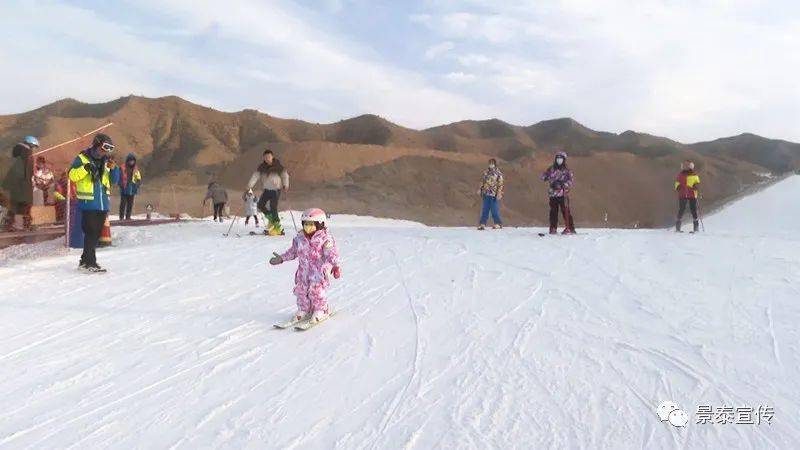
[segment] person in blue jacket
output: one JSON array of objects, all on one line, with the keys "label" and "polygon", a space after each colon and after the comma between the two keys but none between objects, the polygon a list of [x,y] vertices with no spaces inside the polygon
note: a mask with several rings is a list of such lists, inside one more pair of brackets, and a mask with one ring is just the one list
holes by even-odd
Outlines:
[{"label": "person in blue jacket", "polygon": [[69,177],[75,184],[78,207],[82,217],[82,230],[84,234],[84,246],[79,265],[79,269],[92,273],[107,272],[97,264],[95,251],[109,210],[111,185],[118,183],[120,171],[111,157],[114,147],[112,140],[107,134],[97,134],[93,139],[92,146],[78,154],[71,165],[69,172]]},{"label": "person in blue jacket", "polygon": [[119,220],[131,220],[131,216],[134,204],[134,198],[138,191],[142,178],[141,174],[138,168],[136,156],[134,153],[129,153],[126,158],[125,164],[120,167],[120,174],[118,184],[120,188]]}]

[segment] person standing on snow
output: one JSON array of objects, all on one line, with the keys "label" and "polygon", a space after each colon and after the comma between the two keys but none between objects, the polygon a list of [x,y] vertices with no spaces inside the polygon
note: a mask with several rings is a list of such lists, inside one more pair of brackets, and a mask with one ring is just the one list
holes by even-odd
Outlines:
[{"label": "person standing on snow", "polygon": [[295,287],[293,291],[296,297],[298,310],[293,317],[285,326],[308,319],[315,323],[323,321],[330,315],[330,311],[327,300],[327,291],[331,277],[338,279],[341,275],[338,249],[333,238],[326,227],[327,216],[324,211],[318,208],[312,208],[303,212],[301,220],[303,228],[293,240],[290,248],[282,254],[273,253],[274,257],[268,261],[273,265],[279,265],[286,261],[298,259],[298,268],[295,275]]},{"label": "person standing on snow", "polygon": [[[248,183],[247,189],[252,190],[260,179],[263,190],[258,201],[258,210],[264,214],[268,221],[268,226],[266,233],[272,235],[279,235],[284,234],[278,213],[278,204],[281,192],[289,189],[289,176],[288,172],[282,165],[280,161],[276,158],[271,150],[268,149],[263,152],[263,161],[252,175]],[[269,209],[265,206],[269,203]]]},{"label": "person standing on snow", "polygon": [[676,232],[681,232],[682,220],[688,202],[693,219],[693,232],[699,232],[699,222],[697,208],[698,191],[700,183],[700,179],[694,170],[695,165],[692,161],[688,160],[681,165],[681,171],[676,178],[674,185],[674,189],[678,192],[679,198],[679,207],[675,226]]},{"label": "person standing on snow", "polygon": [[251,216],[253,217],[255,222],[255,226],[258,227],[259,223],[257,213],[256,197],[251,189],[243,194],[242,198],[244,203],[243,214],[245,217],[245,225],[247,225]]},{"label": "person standing on snow", "polygon": [[[74,182],[70,181],[68,175],[69,170],[65,170],[61,175],[57,183],[56,183],[54,196],[56,200],[56,219],[57,223],[61,223],[65,221],[67,208],[77,206],[77,202],[76,191]],[[67,201],[67,194],[69,190],[69,201]],[[74,211],[75,209],[70,210]]]},{"label": "person standing on snow", "polygon": [[97,264],[95,251],[109,210],[111,188],[111,184],[118,182],[120,171],[110,156],[114,149],[114,145],[111,138],[104,134],[97,134],[93,139],[92,146],[78,154],[71,165],[69,172],[69,179],[75,183],[75,189],[82,222],[82,230],[84,234],[84,247],[78,268],[92,273],[107,272]]},{"label": "person standing on snow", "polygon": [[216,182],[214,181],[208,184],[208,190],[203,201],[203,206],[205,206],[207,200],[211,198],[213,206],[213,220],[216,221],[223,222],[223,213],[225,205],[228,201],[228,195],[226,190]]},{"label": "person standing on snow", "polygon": [[549,201],[550,211],[549,216],[550,234],[557,234],[558,218],[558,213],[560,208],[564,219],[565,227],[562,234],[575,234],[574,224],[570,208],[569,192],[573,184],[573,173],[566,165],[567,155],[564,151],[560,151],[555,154],[554,162],[541,176],[542,180],[549,183]]},{"label": "person standing on snow", "polygon": [[499,212],[499,203],[503,196],[504,182],[503,173],[497,168],[496,159],[490,159],[488,168],[483,174],[480,188],[478,192],[482,199],[482,207],[478,230],[484,230],[487,223],[490,211],[494,222],[493,229],[502,229],[502,222]]},{"label": "person standing on snow", "polygon": [[52,171],[48,165],[43,155],[36,158],[33,175],[33,182],[34,188],[42,193],[42,205],[46,205],[50,204],[50,193],[55,183],[55,178]]},{"label": "person standing on snow", "polygon": [[137,166],[137,159],[135,153],[129,153],[126,158],[125,164],[121,167],[119,183],[120,191],[119,220],[131,220],[131,215],[133,210],[135,194],[136,196],[142,179],[141,174]]},{"label": "person standing on snow", "polygon": [[32,154],[39,146],[38,140],[32,136],[27,136],[19,143],[14,146],[12,150],[13,162],[2,185],[9,195],[9,206],[5,221],[4,228],[9,231],[15,230],[14,222],[16,214],[23,217],[23,229],[31,229],[31,207],[33,200],[33,163]]}]

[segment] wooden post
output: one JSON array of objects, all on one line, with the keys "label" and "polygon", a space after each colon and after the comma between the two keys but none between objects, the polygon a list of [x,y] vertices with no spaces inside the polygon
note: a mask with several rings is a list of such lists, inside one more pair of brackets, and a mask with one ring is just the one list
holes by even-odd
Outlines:
[{"label": "wooden post", "polygon": [[176,197],[175,189],[173,184],[171,186],[173,197],[174,209],[174,213],[175,219],[179,219],[179,214]]}]

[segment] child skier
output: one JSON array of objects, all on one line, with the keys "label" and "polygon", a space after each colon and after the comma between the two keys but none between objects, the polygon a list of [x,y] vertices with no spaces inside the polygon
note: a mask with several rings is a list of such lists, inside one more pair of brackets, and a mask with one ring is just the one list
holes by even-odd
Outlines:
[{"label": "child skier", "polygon": [[253,217],[255,222],[255,226],[258,227],[259,223],[257,213],[257,201],[253,192],[251,188],[248,191],[244,193],[242,198],[244,202],[245,225],[247,225],[251,216]]},{"label": "child skier", "polygon": [[549,201],[550,211],[549,216],[550,234],[557,234],[558,212],[560,207],[565,223],[565,228],[562,234],[575,234],[575,228],[570,208],[569,193],[573,183],[573,173],[566,165],[567,153],[560,151],[555,154],[554,162],[541,176],[542,181],[549,182]]},{"label": "child skier", "polygon": [[216,182],[213,181],[208,184],[208,190],[202,203],[204,207],[207,200],[211,198],[213,205],[213,221],[223,222],[223,217],[225,204],[228,202],[228,195],[226,190]]},{"label": "child skier", "polygon": [[270,265],[278,265],[286,261],[298,259],[298,268],[295,274],[295,287],[293,291],[297,300],[297,311],[291,320],[280,327],[286,327],[305,320],[315,324],[327,319],[330,314],[326,291],[330,283],[330,277],[338,279],[341,275],[338,250],[334,240],[326,228],[327,217],[324,211],[318,208],[312,208],[303,212],[301,220],[303,228],[293,240],[290,248],[282,254],[273,253],[274,257],[269,260]]}]

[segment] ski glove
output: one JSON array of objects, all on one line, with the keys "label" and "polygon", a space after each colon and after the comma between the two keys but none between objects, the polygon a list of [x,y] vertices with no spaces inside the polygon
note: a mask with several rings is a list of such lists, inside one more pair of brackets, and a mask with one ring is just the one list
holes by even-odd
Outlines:
[{"label": "ski glove", "polygon": [[274,257],[272,257],[269,261],[270,264],[273,265],[278,265],[283,263],[283,261],[282,257],[278,254],[274,252],[273,253]]},{"label": "ski glove", "polygon": [[339,279],[341,276],[341,270],[339,266],[334,266],[331,273],[335,279]]},{"label": "ski glove", "polygon": [[83,167],[90,175],[94,180],[97,176],[98,172],[98,167],[91,163],[85,163]]}]

